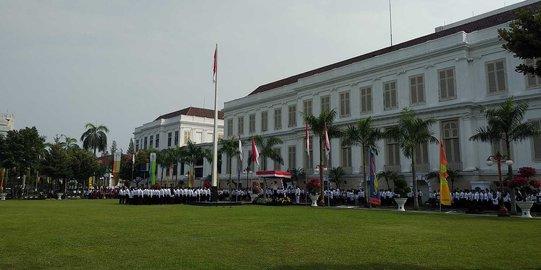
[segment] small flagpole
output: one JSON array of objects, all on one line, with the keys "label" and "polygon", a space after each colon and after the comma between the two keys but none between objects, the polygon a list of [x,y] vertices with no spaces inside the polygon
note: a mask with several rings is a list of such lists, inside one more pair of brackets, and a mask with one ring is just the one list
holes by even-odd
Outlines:
[{"label": "small flagpole", "polygon": [[392,13],[391,0],[389,0],[389,13],[390,29],[390,40],[391,46],[393,45],[392,28]]},{"label": "small flagpole", "polygon": [[212,177],[212,191],[213,199],[217,201],[217,165],[218,161],[217,150],[217,131],[218,113],[217,109],[218,81],[217,57],[217,50],[218,46],[216,43],[215,56],[215,78],[214,85],[215,83],[214,112],[213,145],[213,154]]}]

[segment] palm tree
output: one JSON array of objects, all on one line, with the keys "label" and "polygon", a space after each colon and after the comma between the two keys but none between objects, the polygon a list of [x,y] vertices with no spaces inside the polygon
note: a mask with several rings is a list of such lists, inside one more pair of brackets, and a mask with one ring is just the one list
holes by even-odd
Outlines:
[{"label": "palm tree", "polygon": [[194,164],[199,160],[204,158],[204,153],[201,147],[196,145],[196,144],[191,141],[189,141],[186,145],[181,148],[181,158],[186,164],[190,166],[189,172],[188,187],[192,187],[193,185],[194,173]]},{"label": "palm tree", "polygon": [[[512,96],[494,108],[484,109],[485,114],[488,124],[486,127],[481,127],[477,129],[477,133],[470,137],[468,140],[495,143],[504,142],[508,160],[512,160],[510,148],[512,142],[520,142],[528,138],[541,134],[541,131],[530,122],[522,122],[524,118],[524,115],[528,108],[528,104],[526,102],[522,101],[515,102]],[[513,189],[512,188],[511,200],[512,198],[511,213],[516,215],[516,203]],[[508,176],[510,180],[512,177],[512,164],[508,166]],[[501,204],[504,208],[503,203]]]},{"label": "palm tree", "polygon": [[404,156],[411,159],[411,168],[414,197],[414,210],[419,210],[418,191],[416,178],[415,161],[415,155],[417,147],[425,143],[439,143],[438,139],[434,136],[432,130],[431,132],[430,127],[435,121],[435,119],[430,119],[424,120],[417,117],[416,113],[408,108],[405,108],[401,113],[399,118],[398,125],[390,128],[385,132],[387,137],[397,140],[404,154]]},{"label": "palm tree", "polygon": [[336,117],[336,111],[333,109],[329,111],[322,111],[318,117],[311,115],[306,114],[304,118],[306,123],[310,126],[310,128],[319,138],[319,158],[320,156],[319,165],[319,171],[321,182],[322,180],[320,199],[320,205],[324,205],[324,194],[323,196],[324,188],[323,180],[324,168],[328,165],[326,160],[324,160],[323,150],[324,134],[325,123],[327,127],[327,132],[329,139],[332,138],[341,137],[343,132],[333,125],[334,120]]},{"label": "palm tree", "polygon": [[232,181],[232,158],[239,155],[240,154],[238,148],[238,141],[233,138],[229,139],[219,139],[219,145],[221,146],[218,152],[219,155],[224,154],[226,154],[228,161],[227,166],[228,164],[228,168],[227,171],[230,172],[229,175],[229,183],[233,182]]},{"label": "palm tree", "polygon": [[86,131],[82,135],[80,139],[83,143],[83,148],[87,150],[92,148],[95,157],[97,150],[101,151],[105,151],[107,148],[107,135],[105,134],[109,132],[108,127],[101,125],[95,125],[91,123],[87,123],[85,126]]},{"label": "palm tree", "polygon": [[300,179],[304,179],[306,178],[306,174],[303,168],[294,169],[296,168],[289,170],[291,174],[291,181],[295,181],[297,188],[299,185],[299,181]]},{"label": "palm tree", "polygon": [[[254,140],[259,149],[258,150],[261,157],[261,162],[265,163],[268,157],[274,162],[278,162],[283,165],[283,159],[280,154],[274,151],[274,147],[279,144],[281,144],[284,142],[280,138],[271,136],[264,138],[259,135],[254,136]],[[266,179],[265,180],[265,190],[267,186]],[[265,195],[266,197],[266,192]]]},{"label": "palm tree", "polygon": [[[360,119],[354,124],[349,124],[344,134],[344,144],[349,145],[360,145],[363,153],[367,153],[371,151],[377,154],[378,149],[376,143],[379,140],[383,137],[383,133],[377,128],[373,127],[372,123],[372,119],[373,118],[369,117],[365,119]],[[365,179],[365,197],[367,205],[370,206],[369,201],[369,190],[366,172],[366,168],[368,160],[362,154],[363,158],[362,168],[363,170],[363,179]]]},{"label": "palm tree", "polygon": [[396,172],[392,171],[381,171],[377,173],[377,174],[378,179],[384,178],[386,182],[387,186],[387,189],[391,190],[390,184],[389,183],[389,179],[394,180],[398,175]]},{"label": "palm tree", "polygon": [[341,179],[345,174],[344,170],[341,166],[334,168],[329,171],[329,179],[334,182],[336,183],[336,186],[339,190],[340,188],[340,181]]}]

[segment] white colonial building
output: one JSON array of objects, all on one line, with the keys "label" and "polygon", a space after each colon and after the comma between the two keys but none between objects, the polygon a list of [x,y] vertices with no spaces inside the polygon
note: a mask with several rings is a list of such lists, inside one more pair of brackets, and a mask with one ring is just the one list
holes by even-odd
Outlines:
[{"label": "white colonial building", "polygon": [[[182,147],[191,141],[197,144],[213,143],[214,127],[214,110],[193,107],[189,107],[184,109],[159,116],[152,122],[146,123],[139,127],[135,128],[134,135],[135,150],[138,151],[142,149],[151,149],[160,150],[169,148]],[[195,165],[196,177],[206,176],[211,174],[211,167],[205,160]],[[174,170],[177,179],[185,179],[185,171],[187,174],[187,169],[182,162],[176,166]],[[223,138],[223,112],[218,111],[218,138]]]},{"label": "white colonial building", "polygon": [[[245,139],[255,135],[280,137],[284,142],[276,148],[284,159],[284,165],[276,164],[270,160],[262,161],[264,169],[288,170],[294,168],[304,168],[311,177],[316,177],[314,170],[319,160],[319,151],[312,151],[309,159],[305,152],[303,112],[319,115],[322,110],[336,109],[337,115],[335,124],[343,128],[361,118],[372,117],[376,127],[384,128],[396,125],[401,111],[408,106],[422,118],[431,118],[437,121],[432,127],[435,136],[444,140],[449,169],[459,170],[461,176],[455,188],[493,187],[497,169],[486,165],[487,158],[503,148],[469,140],[479,127],[486,126],[487,122],[480,106],[489,106],[500,103],[509,97],[529,102],[529,109],[524,119],[541,124],[541,78],[518,74],[514,68],[523,62],[503,49],[496,30],[506,27],[513,17],[513,11],[518,8],[541,8],[541,1],[526,1],[438,28],[431,34],[260,86],[248,95],[225,103],[225,138],[241,136]],[[342,166],[347,173],[347,187],[358,187],[363,180],[361,174],[362,155],[360,147],[343,146],[340,139],[331,139],[330,167]],[[380,150],[376,160],[377,170],[395,170],[411,179],[411,161],[405,158],[396,142],[382,139],[378,144]],[[541,171],[541,137],[513,144],[511,154],[516,168],[530,165]],[[439,145],[431,144],[422,147],[417,156],[417,179],[422,180],[427,173],[439,168]],[[250,145],[244,143],[244,163],[238,167],[237,158],[233,160],[232,168],[245,168]],[[314,149],[319,149],[319,143],[313,136],[310,141]],[[426,179],[423,189],[428,189],[435,184]],[[222,173],[227,174],[226,164],[222,163]]]},{"label": "white colonial building", "polygon": [[0,135],[7,136],[7,132],[15,129],[15,119],[13,114],[0,114]]}]

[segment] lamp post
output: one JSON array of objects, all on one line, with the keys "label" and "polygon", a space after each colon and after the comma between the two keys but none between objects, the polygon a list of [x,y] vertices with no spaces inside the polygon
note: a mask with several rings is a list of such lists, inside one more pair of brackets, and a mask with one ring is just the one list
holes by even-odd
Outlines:
[{"label": "lamp post", "polygon": [[[320,202],[324,205],[324,191],[325,193],[324,186],[324,181],[323,176],[324,178],[324,172],[328,169],[324,166],[320,165],[316,165],[315,172],[315,173],[320,175],[321,191],[321,198]],[[330,196],[329,195],[329,200],[330,200]],[[329,202],[329,207],[330,205],[330,201]],[[320,172],[321,169],[321,174]]]},{"label": "lamp post", "polygon": [[500,152],[497,152],[496,155],[492,155],[487,158],[486,164],[491,167],[496,161],[497,166],[499,182],[500,195],[499,202],[499,207],[498,216],[504,217],[509,216],[509,214],[507,209],[504,204],[503,197],[504,195],[503,182],[501,170],[501,162],[503,161],[507,164],[505,165],[511,166],[514,162],[506,156],[505,155],[501,155]]}]

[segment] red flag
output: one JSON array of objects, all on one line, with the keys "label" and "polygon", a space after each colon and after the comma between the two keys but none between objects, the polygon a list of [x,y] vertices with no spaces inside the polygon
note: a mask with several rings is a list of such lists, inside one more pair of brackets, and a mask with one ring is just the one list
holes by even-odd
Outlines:
[{"label": "red flag", "polygon": [[214,58],[213,73],[213,81],[215,84],[217,77],[217,44],[215,50],[214,54]]},{"label": "red flag", "polygon": [[258,162],[259,156],[259,155],[257,147],[255,143],[255,141],[253,137],[252,138],[252,161],[257,163],[258,166],[259,164],[259,160]]},{"label": "red flag", "polygon": [[240,135],[239,136],[238,145],[238,149],[241,162],[242,162],[243,158],[242,143]]},{"label": "red flag", "polygon": [[325,122],[324,127],[324,150],[328,159],[330,148],[330,144],[328,134],[327,125]]},{"label": "red flag", "polygon": [[305,132],[306,140],[305,138],[306,142],[306,150],[307,156],[310,156],[309,151],[310,147],[309,136],[308,124],[306,122],[305,125]]}]

